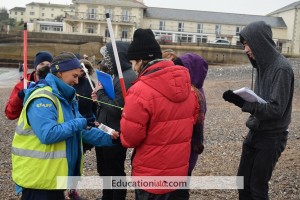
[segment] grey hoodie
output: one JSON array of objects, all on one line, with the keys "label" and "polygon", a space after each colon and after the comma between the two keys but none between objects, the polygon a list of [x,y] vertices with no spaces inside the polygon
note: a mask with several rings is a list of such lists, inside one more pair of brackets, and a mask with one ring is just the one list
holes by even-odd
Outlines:
[{"label": "grey hoodie", "polygon": [[287,59],[276,50],[276,46],[272,38],[272,32],[271,27],[262,21],[254,22],[245,27],[240,33],[240,35],[248,44],[254,56],[255,60],[249,58],[253,66],[257,71],[254,90],[254,92],[268,102],[265,104],[247,102],[242,106],[242,111],[251,113],[251,114],[246,123],[247,127],[251,130],[257,132],[274,132],[272,133],[281,132],[287,130],[291,121],[292,103],[294,88],[294,75],[290,64]]}]

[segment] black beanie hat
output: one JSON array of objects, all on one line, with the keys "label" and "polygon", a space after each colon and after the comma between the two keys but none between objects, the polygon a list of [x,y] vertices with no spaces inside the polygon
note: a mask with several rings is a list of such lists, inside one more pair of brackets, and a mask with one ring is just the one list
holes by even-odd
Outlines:
[{"label": "black beanie hat", "polygon": [[135,31],[133,36],[133,40],[128,49],[127,56],[129,60],[141,60],[139,59],[146,60],[162,59],[162,54],[160,46],[156,40],[154,35],[151,29],[142,29],[140,28]]},{"label": "black beanie hat", "polygon": [[47,61],[51,63],[53,59],[53,58],[50,52],[46,51],[42,51],[38,52],[35,56],[34,65],[35,70],[37,66],[41,63],[45,61]]}]

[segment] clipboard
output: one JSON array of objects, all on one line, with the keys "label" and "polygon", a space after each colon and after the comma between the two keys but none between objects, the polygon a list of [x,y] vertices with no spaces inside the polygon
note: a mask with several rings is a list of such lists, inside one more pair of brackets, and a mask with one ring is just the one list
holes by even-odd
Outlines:
[{"label": "clipboard", "polygon": [[106,94],[109,98],[113,100],[115,99],[115,95],[113,83],[112,76],[104,72],[97,70],[96,69],[96,73],[98,81],[101,83]]}]

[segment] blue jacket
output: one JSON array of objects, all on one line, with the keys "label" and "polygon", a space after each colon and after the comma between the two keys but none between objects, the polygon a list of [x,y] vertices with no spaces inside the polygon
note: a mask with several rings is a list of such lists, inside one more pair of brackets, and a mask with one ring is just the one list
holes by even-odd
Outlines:
[{"label": "blue jacket", "polygon": [[[50,144],[59,142],[65,140],[66,142],[66,153],[68,162],[69,176],[76,176],[80,175],[80,162],[82,154],[82,145],[81,141],[97,146],[113,146],[111,136],[103,132],[99,129],[95,128],[88,130],[85,129],[87,124],[86,119],[81,116],[78,110],[78,102],[76,98],[76,94],[75,89],[64,82],[52,74],[48,74],[43,83],[37,83],[34,87],[27,90],[24,103],[32,91],[40,87],[44,87],[48,85],[52,88],[52,92],[59,100],[62,107],[64,118],[64,123],[60,124],[57,123],[57,111],[55,106],[51,100],[47,98],[39,98],[32,100],[27,110],[27,118],[33,130],[39,139],[43,144]],[[46,106],[35,106],[38,104]]]}]

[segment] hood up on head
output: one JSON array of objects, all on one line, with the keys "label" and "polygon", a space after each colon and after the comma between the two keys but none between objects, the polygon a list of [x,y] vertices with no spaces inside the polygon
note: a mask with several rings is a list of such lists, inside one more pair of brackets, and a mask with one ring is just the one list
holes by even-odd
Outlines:
[{"label": "hood up on head", "polygon": [[193,53],[187,53],[183,55],[179,57],[179,58],[184,66],[185,67],[189,70],[190,75],[191,79],[191,83],[197,88],[200,90],[203,86],[204,81],[206,77],[208,69],[208,62],[198,55]]},{"label": "hood up on head", "polygon": [[190,77],[189,73],[187,69],[181,66],[174,66],[173,62],[169,60],[164,60],[151,66],[144,71],[141,75],[138,80],[142,81],[147,85],[155,90],[160,93],[171,101],[174,102],[181,102],[188,98],[189,94],[191,90]]},{"label": "hood up on head", "polygon": [[[124,71],[127,69],[131,68],[131,65],[128,59],[127,58],[127,51],[130,43],[121,41],[116,41],[116,44],[119,58],[122,71]],[[113,50],[112,43],[110,42],[111,43],[107,43],[104,49],[102,50],[105,55],[103,55],[105,62],[110,63],[111,63],[112,67],[110,70],[111,70],[114,75],[118,75],[117,66]]]},{"label": "hood up on head", "polygon": [[248,24],[240,33],[240,37],[247,42],[255,58],[255,60],[253,60],[249,58],[254,68],[255,67],[262,68],[266,68],[270,66],[275,59],[280,53],[277,51],[276,46],[272,38],[272,33],[271,26],[267,24],[263,21],[259,21]]}]

